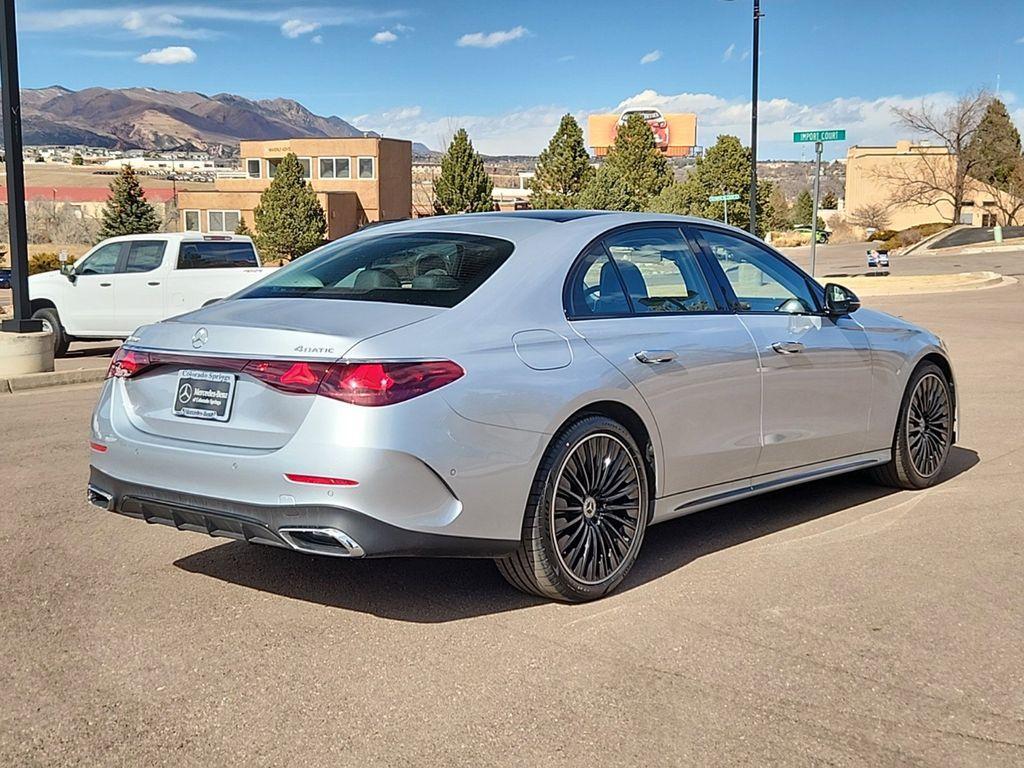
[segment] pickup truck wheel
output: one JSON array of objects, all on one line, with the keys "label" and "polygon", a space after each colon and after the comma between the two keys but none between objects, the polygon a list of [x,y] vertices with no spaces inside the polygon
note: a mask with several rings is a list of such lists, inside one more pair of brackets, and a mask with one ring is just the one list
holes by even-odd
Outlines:
[{"label": "pickup truck wheel", "polygon": [[42,321],[44,330],[53,334],[54,344],[54,357],[59,358],[65,356],[68,350],[70,340],[66,332],[61,323],[57,310],[53,308],[41,308],[33,313],[32,317]]}]

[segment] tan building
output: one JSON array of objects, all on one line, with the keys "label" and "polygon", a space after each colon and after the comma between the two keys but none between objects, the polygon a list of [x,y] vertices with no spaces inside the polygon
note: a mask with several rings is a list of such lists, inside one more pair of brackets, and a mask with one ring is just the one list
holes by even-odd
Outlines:
[{"label": "tan building", "polygon": [[261,194],[270,184],[278,164],[288,152],[296,155],[326,215],[328,239],[337,239],[370,222],[408,218],[412,211],[411,141],[382,138],[299,138],[279,140],[240,142],[241,171],[217,178],[213,191],[184,191],[177,194],[182,231],[233,232],[243,219],[251,230],[255,229],[254,212]]},{"label": "tan building", "polygon": [[917,179],[921,187],[934,185],[942,188],[954,172],[954,158],[948,148],[899,140],[895,146],[853,146],[847,152],[844,216],[856,218],[858,212],[884,205],[888,218],[887,228],[898,230],[934,222],[947,222],[989,227],[1002,222],[996,195],[1005,195],[974,179],[967,179],[964,204],[959,222],[952,222],[953,206],[948,196],[933,193],[928,200],[913,202],[899,202],[899,192]]}]

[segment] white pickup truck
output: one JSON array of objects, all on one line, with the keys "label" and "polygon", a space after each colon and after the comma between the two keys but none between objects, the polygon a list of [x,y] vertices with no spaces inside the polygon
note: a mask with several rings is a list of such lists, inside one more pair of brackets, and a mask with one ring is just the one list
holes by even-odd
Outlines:
[{"label": "white pickup truck", "polygon": [[206,235],[199,233],[176,233],[122,236],[104,240],[73,264],[58,270],[29,277],[29,291],[33,317],[42,320],[46,330],[54,332],[55,356],[64,356],[72,339],[126,339],[136,328],[193,310],[234,293],[268,274],[274,268],[263,268],[250,237],[231,235]]}]

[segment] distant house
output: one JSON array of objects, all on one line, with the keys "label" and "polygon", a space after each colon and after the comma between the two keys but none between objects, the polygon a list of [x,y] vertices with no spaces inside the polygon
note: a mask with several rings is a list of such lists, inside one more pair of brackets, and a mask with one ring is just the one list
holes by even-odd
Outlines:
[{"label": "distant house", "polygon": [[216,233],[233,232],[243,219],[251,231],[255,227],[254,212],[263,191],[271,184],[279,161],[290,152],[296,155],[325,213],[329,239],[337,239],[370,222],[408,218],[412,215],[412,146],[410,141],[373,137],[353,138],[304,138],[240,142],[240,171],[219,174],[213,190],[178,192],[178,205],[182,230]]}]

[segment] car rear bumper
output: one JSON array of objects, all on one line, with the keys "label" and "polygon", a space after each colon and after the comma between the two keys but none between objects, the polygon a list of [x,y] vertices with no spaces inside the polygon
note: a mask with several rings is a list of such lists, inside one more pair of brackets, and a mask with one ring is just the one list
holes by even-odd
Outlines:
[{"label": "car rear bumper", "polygon": [[413,556],[454,557],[501,557],[515,550],[519,541],[476,538],[419,532],[397,527],[356,511],[340,507],[316,505],[274,506],[252,504],[153,487],[118,479],[91,467],[87,498],[93,505],[130,517],[179,529],[291,549],[305,553],[347,557],[390,557]]}]

